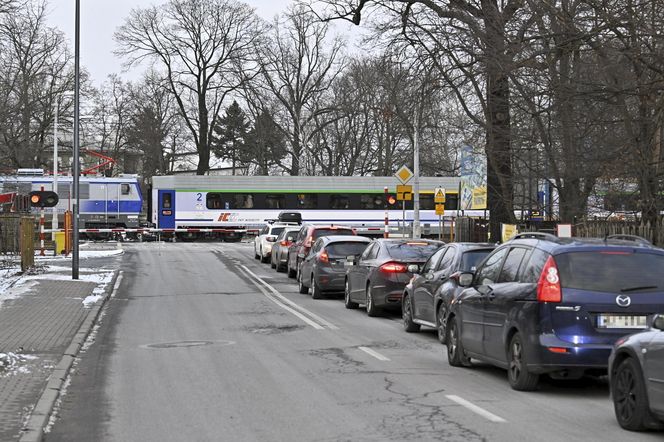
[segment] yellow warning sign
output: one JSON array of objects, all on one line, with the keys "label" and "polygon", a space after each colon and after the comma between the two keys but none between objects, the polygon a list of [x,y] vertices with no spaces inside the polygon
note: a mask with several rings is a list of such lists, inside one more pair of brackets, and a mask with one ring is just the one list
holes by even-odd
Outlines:
[{"label": "yellow warning sign", "polygon": [[410,185],[396,185],[397,200],[402,201],[411,201],[412,199],[412,186]]},{"label": "yellow warning sign", "polygon": [[435,207],[435,213],[440,216],[444,215],[445,209],[445,208],[444,204],[436,204]]},{"label": "yellow warning sign", "polygon": [[395,176],[399,179],[402,184],[406,184],[413,176],[414,175],[412,171],[406,166],[404,165],[396,172]]},{"label": "yellow warning sign", "polygon": [[434,202],[437,203],[444,203],[446,199],[445,189],[440,187],[435,189],[434,194]]}]

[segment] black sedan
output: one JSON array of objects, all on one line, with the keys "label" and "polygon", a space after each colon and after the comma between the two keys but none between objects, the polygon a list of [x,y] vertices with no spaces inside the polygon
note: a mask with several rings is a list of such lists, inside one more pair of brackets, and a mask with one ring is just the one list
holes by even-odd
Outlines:
[{"label": "black sedan", "polygon": [[616,418],[621,427],[634,431],[664,428],[664,316],[660,315],[655,317],[651,328],[621,339],[616,343],[609,360],[609,371],[611,395],[613,400]]},{"label": "black sedan", "polygon": [[310,252],[303,260],[298,277],[299,293],[306,294],[311,289],[312,298],[317,299],[323,298],[324,292],[339,292],[344,290],[346,267],[361,255],[370,243],[371,239],[359,236],[342,236],[321,237],[315,242]]},{"label": "black sedan", "polygon": [[464,288],[459,286],[458,282],[459,272],[475,271],[478,264],[494,249],[495,245],[487,243],[450,243],[439,250],[427,260],[420,272],[414,275],[410,283],[406,286],[402,303],[402,312],[404,329],[408,332],[416,332],[423,326],[433,327],[437,329],[440,342],[445,344],[447,314],[451,302]]},{"label": "black sedan", "polygon": [[349,309],[357,308],[361,304],[365,304],[368,316],[377,316],[384,307],[400,308],[404,288],[411,278],[413,273],[407,267],[412,264],[421,265],[445,243],[439,241],[402,239],[377,239],[367,248],[357,261],[347,270],[345,286],[345,306]]}]

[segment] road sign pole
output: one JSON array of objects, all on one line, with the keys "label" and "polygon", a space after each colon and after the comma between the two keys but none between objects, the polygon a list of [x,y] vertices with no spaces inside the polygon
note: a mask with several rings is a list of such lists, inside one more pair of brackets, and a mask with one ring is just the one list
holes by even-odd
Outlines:
[{"label": "road sign pole", "polygon": [[402,200],[402,232],[401,230],[402,237],[405,237],[406,231],[405,224],[406,226],[406,217],[405,204],[405,200]]},{"label": "road sign pole", "polygon": [[80,162],[79,155],[80,143],[79,134],[79,125],[80,111],[79,107],[80,71],[80,0],[76,0],[75,11],[75,42],[74,73],[75,79],[74,90],[74,103],[73,154],[73,203],[73,213],[72,264],[72,280],[79,280],[79,197],[80,199],[79,188]]},{"label": "road sign pole", "polygon": [[384,187],[385,204],[384,225],[384,238],[388,238],[389,236],[389,231],[388,222],[389,224],[388,215],[388,187]]},{"label": "road sign pole", "polygon": [[419,184],[420,177],[419,156],[419,138],[418,134],[419,130],[418,111],[416,108],[414,123],[414,180],[413,211],[413,238],[418,240],[421,236],[420,223]]}]

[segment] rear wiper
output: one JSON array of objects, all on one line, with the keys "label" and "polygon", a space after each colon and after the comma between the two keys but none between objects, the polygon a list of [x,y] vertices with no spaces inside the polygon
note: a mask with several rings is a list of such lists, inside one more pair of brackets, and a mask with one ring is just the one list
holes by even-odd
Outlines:
[{"label": "rear wiper", "polygon": [[622,292],[628,292],[641,290],[654,289],[658,288],[658,286],[637,286],[633,287],[622,288],[621,291]]}]

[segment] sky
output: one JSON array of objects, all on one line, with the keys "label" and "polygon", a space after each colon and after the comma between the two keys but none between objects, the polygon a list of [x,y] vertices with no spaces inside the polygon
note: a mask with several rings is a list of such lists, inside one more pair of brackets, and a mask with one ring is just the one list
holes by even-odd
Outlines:
[{"label": "sky", "polygon": [[[132,8],[137,8],[166,3],[166,0],[81,0],[81,22],[80,26],[81,38],[81,65],[90,73],[93,83],[97,85],[101,84],[109,74],[122,72],[122,60],[116,57],[112,52],[115,48],[113,35],[117,28],[122,25]],[[59,29],[64,32],[69,40],[69,44],[73,54],[74,37],[75,0],[49,0],[48,7],[48,25]],[[258,15],[266,20],[270,20],[277,14],[284,11],[293,0],[245,0],[244,2],[255,8]],[[125,79],[136,79],[141,72],[133,72],[122,74]]]}]

